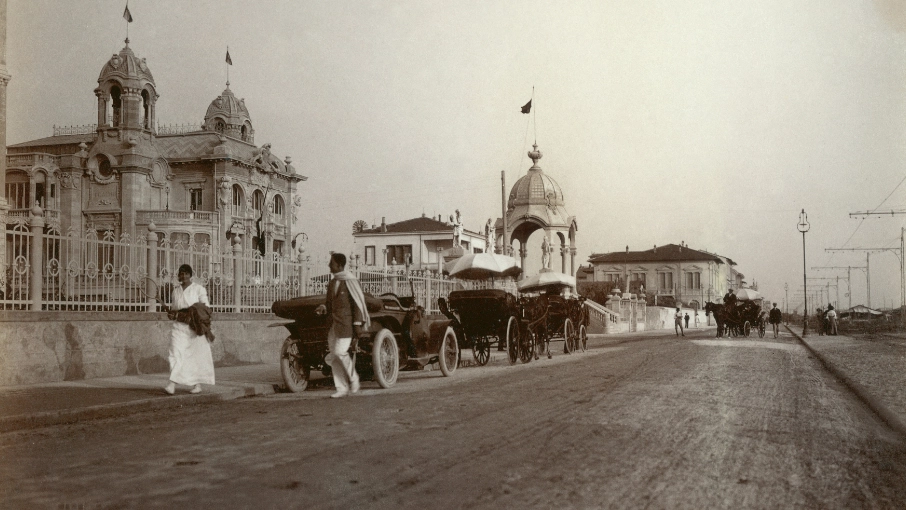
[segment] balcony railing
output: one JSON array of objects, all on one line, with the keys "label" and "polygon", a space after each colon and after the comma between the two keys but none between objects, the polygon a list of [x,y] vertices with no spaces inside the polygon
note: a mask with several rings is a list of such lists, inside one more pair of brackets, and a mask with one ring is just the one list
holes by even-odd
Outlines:
[{"label": "balcony railing", "polygon": [[36,166],[58,166],[59,157],[50,154],[42,153],[27,153],[25,154],[14,154],[6,156],[7,168],[14,168],[19,167],[30,168]]},{"label": "balcony railing", "polygon": [[[27,221],[30,216],[30,209],[16,208],[18,209],[10,209],[8,213],[8,223],[16,223],[19,218],[23,218]],[[44,210],[44,222],[55,221],[59,221],[60,213],[58,210]]]},{"label": "balcony railing", "polygon": [[97,131],[97,124],[90,124],[86,125],[64,126],[53,126],[53,136],[74,135],[89,134]]},{"label": "balcony railing", "polygon": [[207,211],[183,211],[161,210],[136,210],[136,223],[143,225],[154,223],[158,225],[173,224],[181,224],[212,225],[219,224],[219,213]]}]

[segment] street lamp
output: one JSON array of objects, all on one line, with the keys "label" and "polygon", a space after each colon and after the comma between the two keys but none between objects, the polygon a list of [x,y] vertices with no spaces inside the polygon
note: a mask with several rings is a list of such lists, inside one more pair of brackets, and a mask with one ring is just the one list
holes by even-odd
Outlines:
[{"label": "street lamp", "polygon": [[807,336],[808,332],[808,324],[807,285],[806,266],[805,243],[805,233],[809,231],[810,226],[807,220],[807,215],[803,208],[796,228],[802,233],[803,241],[803,277],[805,294],[804,301],[804,318],[803,316],[804,323],[802,337]]}]

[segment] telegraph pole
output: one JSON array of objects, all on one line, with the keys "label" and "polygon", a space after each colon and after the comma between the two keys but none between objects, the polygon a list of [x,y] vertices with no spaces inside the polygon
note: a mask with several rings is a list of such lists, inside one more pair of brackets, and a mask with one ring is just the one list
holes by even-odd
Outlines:
[{"label": "telegraph pole", "polygon": [[[900,280],[901,300],[900,304],[901,312],[904,316],[902,321],[906,322],[906,227],[901,227],[901,242],[898,255],[900,262]],[[895,215],[902,215],[906,214],[906,210],[891,210],[882,212],[873,211],[869,211],[850,213],[850,217],[860,217],[867,218],[873,216],[880,218],[887,215],[892,217]]]},{"label": "telegraph pole", "polygon": [[867,270],[868,268],[864,266],[824,266],[820,267],[812,267],[812,269],[818,269],[816,270],[827,269],[834,269],[847,270],[847,276],[845,277],[847,284],[848,308],[852,308],[851,287],[851,270],[855,269],[860,270]]},{"label": "telegraph pole", "polygon": [[[867,301],[866,306],[871,307],[870,294],[870,257],[871,253],[889,251],[895,253],[902,263],[901,248],[830,248],[825,250],[826,252],[845,251],[866,251],[866,257]],[[904,275],[902,264],[901,262],[901,302],[903,301],[904,295],[902,295],[903,290],[902,281]]]}]

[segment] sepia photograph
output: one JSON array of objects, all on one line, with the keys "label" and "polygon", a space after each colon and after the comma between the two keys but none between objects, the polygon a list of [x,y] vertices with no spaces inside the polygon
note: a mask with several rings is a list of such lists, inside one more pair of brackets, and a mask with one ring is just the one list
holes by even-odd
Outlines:
[{"label": "sepia photograph", "polygon": [[906,4],[900,0],[658,0],[627,2],[608,0],[0,0],[0,180],[0,502],[2,509],[236,508],[639,509],[906,509]]}]

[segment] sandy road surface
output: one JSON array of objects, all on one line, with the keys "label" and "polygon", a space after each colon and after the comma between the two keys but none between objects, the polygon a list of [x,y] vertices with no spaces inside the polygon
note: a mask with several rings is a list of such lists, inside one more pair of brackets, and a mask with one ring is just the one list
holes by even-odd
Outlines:
[{"label": "sandy road surface", "polygon": [[786,508],[906,508],[906,443],[867,412],[789,337],[724,341],[692,335],[680,340],[663,334],[571,356],[559,355],[525,365],[460,369],[452,379],[433,372],[402,380],[394,390],[365,389],[360,395],[340,400],[327,399],[328,389],[221,403],[0,435],[0,506],[7,508],[82,505],[86,507],[196,508]]}]

